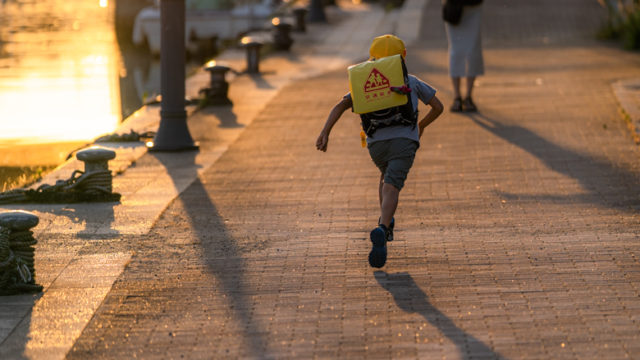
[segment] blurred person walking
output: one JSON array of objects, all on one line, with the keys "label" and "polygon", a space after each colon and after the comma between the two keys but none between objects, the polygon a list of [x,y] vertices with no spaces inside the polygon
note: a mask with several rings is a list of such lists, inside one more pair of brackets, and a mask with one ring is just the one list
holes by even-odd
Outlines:
[{"label": "blurred person walking", "polygon": [[[484,67],[481,40],[482,0],[443,0],[443,16],[449,47],[449,73],[452,81],[454,93],[454,100],[450,110],[454,112],[466,111],[473,112],[478,110],[472,99],[472,93],[476,77],[484,74]],[[466,93],[464,99],[460,89],[462,77],[466,78]]]}]

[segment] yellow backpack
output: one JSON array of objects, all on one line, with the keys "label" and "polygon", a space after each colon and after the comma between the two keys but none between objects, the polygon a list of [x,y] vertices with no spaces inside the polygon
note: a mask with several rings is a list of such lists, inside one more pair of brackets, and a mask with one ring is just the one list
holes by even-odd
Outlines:
[{"label": "yellow backpack", "polygon": [[407,95],[397,93],[392,90],[392,87],[400,87],[405,85],[401,55],[396,55],[374,60],[368,61],[348,67],[349,83],[349,88],[353,103],[353,111],[358,114],[368,113],[392,107],[403,105],[407,103],[408,99]]}]

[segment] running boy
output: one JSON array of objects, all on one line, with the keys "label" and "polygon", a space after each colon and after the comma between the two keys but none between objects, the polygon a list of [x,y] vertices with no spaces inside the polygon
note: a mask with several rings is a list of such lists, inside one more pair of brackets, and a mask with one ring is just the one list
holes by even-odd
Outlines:
[{"label": "running boy", "polygon": [[[408,84],[409,111],[398,110],[394,115],[394,120],[380,118],[391,112],[385,110],[361,115],[364,130],[367,134],[367,145],[371,158],[381,172],[379,187],[379,197],[381,213],[378,226],[371,231],[370,236],[372,248],[368,258],[370,266],[379,268],[385,265],[387,254],[386,241],[393,241],[394,216],[397,206],[400,191],[403,187],[408,173],[413,163],[420,139],[426,127],[434,121],[443,111],[443,105],[435,95],[436,90],[418,78],[407,73],[404,61],[406,50],[403,41],[394,35],[383,35],[374,39],[370,48],[370,57],[376,59],[401,54],[406,86]],[[348,92],[331,111],[325,124],[316,142],[317,149],[326,153],[330,131],[346,110],[353,107],[352,95]],[[431,108],[425,117],[417,122],[418,99]]]}]

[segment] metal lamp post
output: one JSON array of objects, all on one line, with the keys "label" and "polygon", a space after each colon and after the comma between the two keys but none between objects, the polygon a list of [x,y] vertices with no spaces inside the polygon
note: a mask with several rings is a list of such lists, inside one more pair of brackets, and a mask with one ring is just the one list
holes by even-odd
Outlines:
[{"label": "metal lamp post", "polygon": [[159,128],[153,141],[153,145],[149,147],[149,151],[174,151],[193,150],[198,149],[189,132],[186,120],[187,116],[185,106],[185,0],[161,0],[160,4],[161,16],[161,92],[162,96]]}]

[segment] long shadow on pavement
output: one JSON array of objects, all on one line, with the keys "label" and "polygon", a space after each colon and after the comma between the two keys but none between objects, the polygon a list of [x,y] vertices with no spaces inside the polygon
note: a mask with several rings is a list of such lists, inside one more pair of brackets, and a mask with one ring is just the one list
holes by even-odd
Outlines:
[{"label": "long shadow on pavement", "polygon": [[398,307],[402,310],[408,313],[416,313],[420,315],[456,345],[461,359],[489,358],[494,359],[506,359],[490,348],[480,340],[471,335],[460,328],[448,317],[430,303],[428,297],[416,283],[410,274],[404,272],[389,274],[383,271],[375,271],[374,275],[379,284],[392,295]]},{"label": "long shadow on pavement", "polygon": [[245,261],[238,250],[236,242],[227,232],[223,221],[215,205],[212,201],[197,173],[198,166],[195,161],[197,152],[192,151],[179,154],[155,154],[156,158],[166,166],[169,174],[176,183],[183,179],[196,178],[178,197],[182,202],[195,232],[202,245],[206,263],[210,271],[219,281],[222,286],[221,290],[229,300],[235,319],[245,326],[243,335],[249,358],[268,358],[267,342],[262,335],[266,332],[251,315],[252,303],[248,300],[246,280],[244,275]]},{"label": "long shadow on pavement", "polygon": [[241,128],[245,126],[245,125],[238,123],[238,117],[233,111],[232,107],[229,105],[220,105],[216,106],[208,106],[203,108],[199,110],[199,113],[211,116],[219,120],[220,124],[218,126],[221,128]]},{"label": "long shadow on pavement", "polygon": [[[30,358],[25,352],[30,339],[29,332],[30,326],[32,319],[32,310],[35,304],[42,294],[33,295],[30,294],[26,295],[21,295],[5,296],[0,298],[0,308],[4,311],[0,319],[1,324],[5,326],[0,333],[0,359],[10,359],[21,360]],[[15,322],[22,314],[26,315],[19,322]]]},{"label": "long shadow on pavement", "polygon": [[480,113],[466,115],[481,127],[493,134],[526,151],[539,159],[553,171],[574,179],[589,193],[559,196],[545,195],[528,195],[504,193],[499,193],[500,196],[513,199],[530,199],[546,201],[557,201],[591,203],[633,213],[640,212],[640,179],[637,174],[631,173],[610,163],[587,156],[553,143],[528,129],[515,125],[507,125]]},{"label": "long shadow on pavement", "polygon": [[264,78],[264,75],[270,74],[267,72],[261,72],[257,74],[250,74],[250,77],[254,82],[258,88],[263,89],[274,89],[274,87],[269,81]]},{"label": "long shadow on pavement", "polygon": [[103,202],[101,203],[90,203],[68,204],[61,206],[52,206],[51,208],[41,211],[50,213],[56,216],[63,216],[69,219],[74,224],[85,224],[84,230],[77,232],[76,237],[83,239],[111,239],[120,236],[119,231],[111,227],[115,220],[114,207],[118,204],[111,202],[109,203]]}]

